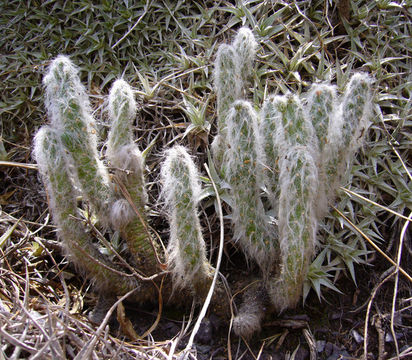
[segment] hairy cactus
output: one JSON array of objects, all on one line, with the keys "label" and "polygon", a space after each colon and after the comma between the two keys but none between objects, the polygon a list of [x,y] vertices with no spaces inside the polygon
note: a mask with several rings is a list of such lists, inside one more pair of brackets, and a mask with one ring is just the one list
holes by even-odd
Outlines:
[{"label": "hairy cactus", "polygon": [[133,140],[132,124],[136,116],[136,105],[132,89],[124,80],[120,79],[114,83],[109,95],[109,115],[112,120],[111,127],[108,138],[107,156],[111,165],[115,167],[114,174],[124,187],[125,194],[113,203],[111,209],[111,219],[114,226],[122,232],[122,237],[126,240],[130,251],[133,256],[137,266],[147,275],[151,275],[157,271],[157,262],[159,246],[152,240],[146,224],[145,207],[147,199],[143,174],[144,170],[144,160],[142,154]]},{"label": "hairy cactus", "polygon": [[[92,279],[103,296],[112,299],[133,289],[138,289],[132,298],[138,301],[155,300],[157,291],[152,279],[160,285],[161,274],[164,269],[171,273],[175,284],[164,284],[162,290],[166,298],[172,294],[173,287],[183,288],[185,294],[191,293],[197,297],[204,297],[210,284],[213,269],[206,259],[205,247],[196,210],[200,189],[197,172],[189,156],[183,148],[177,147],[169,151],[162,173],[166,197],[170,211],[171,227],[171,239],[168,246],[168,254],[160,254],[161,247],[151,232],[145,213],[147,198],[144,179],[144,159],[133,139],[133,125],[136,115],[136,106],[132,89],[124,80],[116,80],[109,94],[109,115],[111,122],[106,155],[113,173],[109,175],[109,171],[98,157],[97,148],[97,134],[85,91],[79,80],[78,71],[67,57],[59,56],[51,64],[44,81],[46,88],[46,103],[51,125],[42,126],[35,138],[34,154],[48,194],[50,208],[67,253],[72,260],[85,275]],[[127,256],[117,261],[106,254],[116,250],[104,238],[99,245],[93,228],[89,226],[92,222],[82,218],[77,199],[80,196],[102,223],[104,230],[111,226],[119,232],[128,249]],[[169,255],[168,268],[161,262]],[[105,251],[99,250],[103,247],[109,247]]]},{"label": "hairy cactus", "polygon": [[64,247],[71,258],[81,271],[93,278],[97,286],[103,290],[122,294],[134,288],[138,288],[139,284],[132,278],[122,276],[109,259],[99,252],[93,244],[91,236],[84,224],[76,219],[79,215],[76,198],[78,193],[69,174],[70,165],[66,156],[66,152],[61,142],[61,132],[48,126],[43,126],[35,136],[34,154],[47,189],[49,205],[59,229],[60,236],[64,239]]},{"label": "hairy cactus", "polygon": [[97,138],[93,118],[91,114],[89,101],[84,88],[79,79],[77,70],[67,57],[60,56],[52,62],[48,72],[44,79],[44,83],[46,91],[46,104],[52,127],[58,131],[62,143],[70,154],[68,160],[72,165],[73,173],[83,190],[83,194],[105,223],[109,221],[107,211],[111,196],[108,174],[97,154]]},{"label": "hairy cactus", "polygon": [[163,164],[161,174],[163,185],[163,194],[168,212],[170,227],[170,238],[168,246],[168,259],[170,267],[174,269],[173,274],[177,286],[183,288],[190,288],[201,297],[205,296],[212,280],[213,270],[206,258],[206,251],[197,211],[197,207],[201,190],[198,173],[192,160],[183,146],[176,146],[166,152],[166,158]]},{"label": "hairy cactus", "polygon": [[[334,198],[355,153],[361,144],[369,122],[371,95],[370,91],[371,79],[365,74],[354,74],[341,97],[335,87],[328,84],[314,84],[305,97],[290,93],[266,98],[261,109],[246,100],[257,44],[250,29],[241,28],[232,45],[222,44],[217,53],[214,76],[217,99],[217,134],[212,145],[213,161],[230,188],[231,219],[233,224],[233,239],[245,253],[246,259],[259,265],[261,279],[247,285],[233,328],[237,334],[248,337],[259,330],[268,308],[279,311],[296,306],[300,301],[309,266],[317,248],[317,228]],[[177,294],[184,294],[176,301],[185,303],[186,294],[204,300],[216,271],[208,261],[197,209],[201,195],[199,176],[193,161],[184,147],[178,146],[166,151],[161,170],[162,195],[170,224],[170,238],[164,255],[162,245],[148,224],[145,208],[148,201],[144,177],[145,159],[134,141],[133,126],[136,116],[136,105],[131,87],[124,80],[116,80],[109,94],[109,116],[111,123],[106,150],[107,168],[99,158],[97,149],[98,139],[87,96],[78,76],[78,71],[67,57],[60,56],[52,62],[45,78],[46,102],[50,123],[39,130],[35,138],[34,154],[48,194],[50,208],[68,256],[84,274],[94,280],[102,295],[102,304],[135,288],[139,290],[133,298],[137,301],[154,301],[159,289],[170,301]],[[222,283],[217,284],[212,300],[213,308],[226,318],[231,314]],[[96,230],[87,211],[81,211],[82,207],[96,216],[103,231],[103,237]],[[113,233],[120,234],[123,242],[118,248],[108,240]],[[164,284],[160,280],[165,278],[172,281]]]},{"label": "hairy cactus", "polygon": [[218,123],[217,121],[218,134],[212,144],[212,150],[215,163],[220,167],[223,156],[226,150],[226,121],[230,108],[235,101],[243,98],[247,82],[252,70],[252,66],[256,51],[257,44],[252,32],[246,28],[241,28],[238,33],[234,41],[233,45],[222,44],[219,48],[216,58],[214,74],[214,80],[217,98],[217,103]]},{"label": "hairy cactus", "polygon": [[232,220],[234,224],[234,239],[239,242],[246,254],[256,261],[263,270],[267,271],[269,266],[273,263],[276,253],[270,226],[268,222],[260,196],[260,187],[262,183],[262,166],[264,162],[263,153],[259,142],[257,116],[250,103],[240,100],[235,102],[226,119],[227,141],[230,145],[224,154],[223,161],[225,168],[225,177],[231,186],[233,206]]},{"label": "hairy cactus", "polygon": [[[251,104],[239,99],[245,96],[245,73],[251,69],[256,47],[250,31],[241,29],[232,45],[221,45],[215,64],[215,83],[218,106],[218,131],[215,142],[221,149],[213,152],[216,165],[222,170],[222,174],[231,187],[232,220],[234,228],[234,238],[250,258],[254,259],[261,268],[265,287],[274,308],[279,311],[296,306],[299,302],[310,263],[316,251],[316,232],[318,223],[325,214],[329,204],[333,201],[338,185],[342,180],[351,158],[360,145],[368,123],[370,96],[370,78],[363,74],[354,74],[342,98],[338,100],[336,88],[326,84],[316,84],[310,89],[306,102],[297,95],[269,96],[265,101],[258,116]],[[240,314],[235,320],[235,332],[246,337],[259,328],[262,317],[261,305],[256,301],[256,310],[248,314],[244,311],[251,304],[242,304]],[[276,230],[268,221],[262,196],[262,190],[266,191],[270,211],[275,216]]]}]

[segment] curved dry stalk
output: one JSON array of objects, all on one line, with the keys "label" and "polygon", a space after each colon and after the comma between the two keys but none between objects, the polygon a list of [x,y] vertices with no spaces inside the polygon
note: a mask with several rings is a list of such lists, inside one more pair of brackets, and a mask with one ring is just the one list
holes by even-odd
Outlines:
[{"label": "curved dry stalk", "polygon": [[396,266],[395,280],[393,296],[391,312],[391,318],[390,327],[394,342],[397,356],[399,356],[399,348],[394,328],[394,322],[396,302],[397,295],[398,289],[399,277],[399,273],[402,250],[404,240],[409,223],[412,218],[412,211],[407,219],[410,220],[406,222],[402,228],[398,250]]}]

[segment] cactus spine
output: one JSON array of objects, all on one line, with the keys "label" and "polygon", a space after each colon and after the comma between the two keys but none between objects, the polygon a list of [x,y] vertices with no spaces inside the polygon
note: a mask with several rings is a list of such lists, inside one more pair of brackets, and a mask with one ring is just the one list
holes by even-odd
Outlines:
[{"label": "cactus spine", "polygon": [[168,246],[168,262],[172,269],[176,287],[190,288],[201,297],[205,297],[213,276],[213,270],[206,258],[206,251],[197,211],[197,207],[201,190],[198,173],[192,160],[184,147],[176,146],[166,151],[166,158],[162,166],[161,175],[163,186],[163,194],[168,212],[170,227],[170,240]]}]

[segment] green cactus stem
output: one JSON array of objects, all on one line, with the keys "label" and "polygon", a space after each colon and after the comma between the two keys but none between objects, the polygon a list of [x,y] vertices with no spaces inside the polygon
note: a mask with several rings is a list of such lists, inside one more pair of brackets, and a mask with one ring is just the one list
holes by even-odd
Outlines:
[{"label": "green cactus stem", "polygon": [[283,100],[279,99],[275,103],[282,115],[280,129],[277,133],[276,143],[280,151],[284,152],[292,147],[300,145],[308,146],[312,149],[316,149],[316,143],[314,137],[314,133],[312,125],[309,118],[306,115],[300,99],[297,95],[288,94],[283,97]]},{"label": "green cactus stem", "polygon": [[258,132],[257,116],[250,103],[240,100],[236,101],[227,118],[227,141],[230,146],[226,152],[224,158],[227,180],[231,187],[233,206],[232,221],[234,225],[234,239],[237,240],[247,255],[255,260],[264,271],[275,260],[275,246],[273,236],[273,229],[270,229],[268,223],[260,196],[260,189],[262,185],[262,166],[265,162]]},{"label": "green cactus stem", "polygon": [[175,286],[179,288],[190,288],[201,298],[206,296],[213,277],[213,269],[207,261],[205,245],[198,216],[197,208],[201,190],[198,173],[192,160],[184,147],[176,146],[166,151],[166,157],[161,170],[161,177],[163,185],[163,193],[168,213],[170,228],[170,238],[168,246],[168,262],[172,270]]},{"label": "green cactus stem", "polygon": [[[368,128],[371,115],[371,92],[370,90],[371,80],[367,74],[358,73],[353,75],[347,87],[340,104],[334,112],[330,120],[326,144],[322,156],[322,169],[325,179],[323,183],[325,187],[324,191],[328,205],[335,198],[337,190],[351,163],[354,155],[362,143],[367,128]],[[327,206],[320,213],[324,215]]]},{"label": "green cactus stem", "polygon": [[253,71],[253,63],[256,55],[257,43],[253,34],[251,30],[245,27],[239,28],[239,30],[234,40],[233,45],[237,55],[238,67],[240,76],[243,82],[241,88],[244,89],[249,77]]},{"label": "green cactus stem", "polygon": [[278,210],[279,188],[279,164],[280,150],[278,145],[276,142],[277,132],[282,129],[282,114],[279,109],[285,99],[281,96],[270,96],[264,103],[261,112],[261,119],[259,123],[259,135],[261,139],[264,153],[266,160],[264,166],[264,182],[275,216],[277,217]]},{"label": "green cactus stem", "polygon": [[337,87],[325,84],[314,84],[309,91],[308,99],[306,107],[314,129],[318,142],[320,152],[322,152],[328,140],[327,138],[330,124],[336,107],[336,88]]},{"label": "green cactus stem", "polygon": [[97,137],[88,99],[83,86],[80,82],[77,69],[66,56],[58,56],[50,65],[48,72],[44,78],[44,83],[46,90],[46,104],[51,124],[59,133],[64,146],[70,154],[70,161],[73,165],[73,170],[86,198],[97,212],[100,219],[106,223],[108,222],[108,213],[107,209],[111,198],[111,190],[109,184],[108,174],[97,154]]},{"label": "green cactus stem", "polygon": [[218,120],[217,124],[218,132],[212,144],[212,151],[215,163],[219,167],[221,166],[223,157],[226,150],[226,117],[234,101],[244,98],[245,88],[252,71],[253,61],[255,57],[257,44],[252,32],[246,28],[241,28],[234,40],[233,45],[223,44],[219,47],[215,62],[214,77],[214,83],[216,91],[217,101],[217,110]]},{"label": "green cactus stem", "polygon": [[279,238],[281,257],[281,270],[278,279],[270,285],[270,291],[273,303],[278,310],[295,307],[300,299],[310,263],[315,251],[317,222],[314,207],[314,203],[318,184],[317,169],[315,162],[306,147],[294,147],[287,152],[281,164],[280,175],[279,227]]},{"label": "green cactus stem", "polygon": [[[125,81],[120,79],[114,83],[109,95],[109,115],[112,121],[108,139],[107,155],[111,165],[115,168],[114,175],[128,193],[128,200],[122,197],[113,203],[111,207],[111,219],[114,226],[119,229],[123,237],[127,242],[130,251],[138,267],[146,276],[151,275],[157,271],[158,248],[157,243],[151,238],[145,214],[145,204],[147,200],[144,178],[144,159],[133,139],[133,122],[136,116],[136,105],[131,87]],[[133,208],[129,202],[133,203]]]},{"label": "green cactus stem", "polygon": [[63,241],[64,246],[71,259],[86,276],[93,279],[97,287],[110,293],[123,294],[141,285],[132,277],[124,276],[119,273],[113,263],[99,252],[93,242],[90,234],[83,223],[75,218],[79,216],[76,200],[78,193],[73,184],[69,172],[70,165],[67,163],[66,152],[62,145],[60,132],[48,126],[44,126],[37,133],[35,139],[34,154],[47,191],[50,208],[59,230],[59,234]]}]

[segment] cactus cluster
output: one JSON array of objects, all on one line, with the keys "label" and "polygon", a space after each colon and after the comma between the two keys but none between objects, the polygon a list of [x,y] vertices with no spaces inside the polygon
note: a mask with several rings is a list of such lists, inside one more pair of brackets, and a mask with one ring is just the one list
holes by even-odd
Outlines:
[{"label": "cactus cluster", "polygon": [[[214,74],[217,102],[217,134],[212,145],[213,160],[222,177],[230,187],[233,239],[244,252],[248,261],[255,262],[260,268],[260,277],[249,285],[234,322],[234,329],[237,334],[247,337],[259,330],[267,307],[280,311],[296,306],[300,299],[310,263],[317,248],[317,228],[333,199],[354,154],[361,144],[368,123],[371,79],[365,74],[354,74],[343,95],[338,98],[336,87],[328,84],[314,84],[305,97],[291,94],[268,96],[261,108],[247,100],[257,43],[250,29],[241,28],[232,45],[224,44],[218,49]],[[184,147],[178,145],[165,151],[160,173],[162,187],[161,196],[170,225],[170,237],[166,247],[150,228],[146,211],[148,199],[144,179],[145,159],[134,139],[133,132],[137,111],[132,88],[122,79],[115,81],[109,94],[108,113],[111,123],[106,145],[105,162],[100,159],[97,147],[99,142],[88,98],[79,78],[77,69],[66,56],[60,56],[52,61],[44,80],[47,110],[51,123],[43,126],[35,136],[34,154],[48,194],[49,205],[67,253],[79,270],[92,279],[101,293],[116,296],[137,288],[132,297],[136,301],[155,301],[161,288],[164,299],[178,296],[178,303],[189,295],[197,299],[204,299],[212,282],[215,270],[208,260],[197,209],[201,196],[200,178],[193,160]],[[212,299],[221,315],[228,317],[230,313],[228,302],[224,301],[223,288],[219,283]],[[104,232],[103,238],[92,225],[91,214],[97,218]],[[118,248],[112,240],[118,233],[123,241]],[[163,277],[168,280],[165,285],[159,286]]]},{"label": "cactus cluster", "polygon": [[[52,62],[44,79],[46,95],[46,106],[51,123],[40,128],[34,139],[34,154],[47,191],[50,209],[67,253],[82,273],[92,279],[100,290],[108,296],[122,295],[133,289],[137,289],[134,294],[134,301],[156,300],[157,296],[152,280],[156,274],[171,273],[175,287],[183,288],[186,292],[200,298],[204,298],[213,270],[206,258],[205,247],[197,215],[197,208],[200,189],[199,180],[193,161],[184,147],[178,146],[168,151],[162,168],[163,192],[169,213],[171,233],[167,254],[162,253],[162,245],[152,233],[147,222],[145,206],[147,202],[144,175],[144,157],[134,141],[133,126],[136,116],[136,105],[132,88],[122,79],[117,80],[110,91],[108,110],[111,126],[108,136],[106,153],[108,167],[99,159],[97,148],[97,134],[88,98],[79,78],[77,69],[67,57],[59,56]],[[119,233],[127,247],[127,266],[100,250],[102,246],[97,242],[87,218],[81,217],[80,206],[89,209],[88,213],[96,216],[105,229],[112,228],[107,234]],[[171,294],[173,286],[165,285],[163,290]],[[138,271],[139,276],[130,272],[130,268]],[[80,196],[83,204],[77,203]],[[165,256],[167,264],[163,264]]]},{"label": "cactus cluster", "polygon": [[[275,310],[279,311],[296,306],[301,297],[304,282],[317,245],[317,227],[333,200],[351,159],[361,144],[370,114],[370,77],[360,73],[353,75],[343,95],[338,98],[336,87],[329,84],[314,84],[309,91],[306,98],[289,93],[281,96],[268,96],[259,112],[256,105],[247,101],[247,83],[256,49],[256,42],[250,29],[241,28],[232,45],[222,44],[218,51],[215,66],[215,87],[217,96],[218,132],[212,146],[214,161],[224,179],[231,186],[232,202],[232,216],[234,239],[244,251],[247,258],[254,260],[261,268],[264,287]],[[262,316],[256,309],[266,310],[260,300],[257,304],[252,317],[242,312],[242,307],[250,309],[250,305],[242,305],[238,316],[235,320],[235,330],[241,335],[248,336],[259,329]],[[267,213],[269,209],[276,219],[269,223]],[[250,301],[251,296],[246,296],[246,301]],[[252,323],[245,324],[249,317]]]}]

